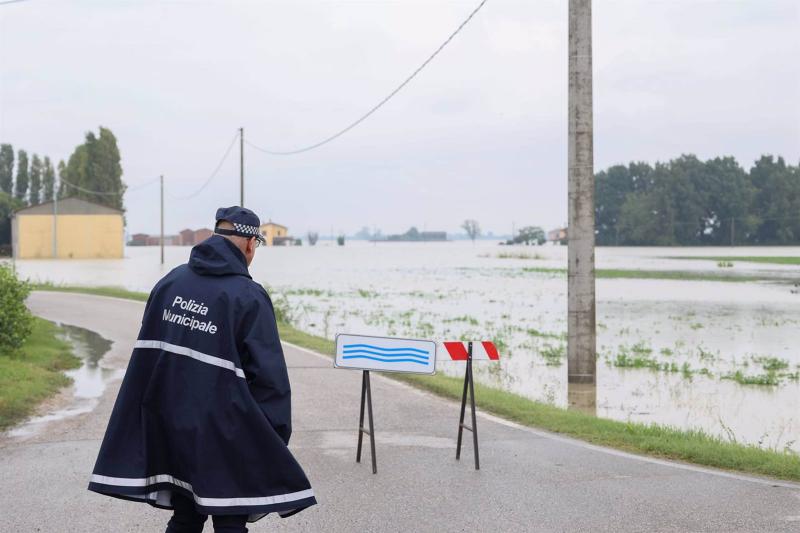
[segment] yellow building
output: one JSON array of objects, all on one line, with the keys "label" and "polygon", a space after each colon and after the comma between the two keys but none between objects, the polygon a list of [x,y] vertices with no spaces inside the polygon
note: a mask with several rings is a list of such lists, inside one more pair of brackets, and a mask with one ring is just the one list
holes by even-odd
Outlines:
[{"label": "yellow building", "polygon": [[77,198],[66,198],[58,201],[56,206],[52,201],[16,210],[12,218],[12,243],[14,256],[19,259],[44,258],[84,259],[89,258],[123,258],[124,230],[123,211]]},{"label": "yellow building", "polygon": [[274,246],[276,238],[280,241],[287,236],[288,228],[270,221],[260,226],[260,230],[266,241],[266,246]]}]

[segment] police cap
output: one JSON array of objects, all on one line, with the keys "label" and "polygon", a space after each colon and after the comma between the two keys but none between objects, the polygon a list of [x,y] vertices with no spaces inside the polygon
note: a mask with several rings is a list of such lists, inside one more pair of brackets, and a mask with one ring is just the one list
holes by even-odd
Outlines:
[{"label": "police cap", "polygon": [[260,219],[254,212],[246,208],[238,206],[232,206],[230,207],[219,207],[216,213],[216,222],[218,226],[220,221],[227,221],[233,225],[233,229],[229,229],[215,228],[215,233],[226,235],[233,235],[245,237],[255,237],[262,245],[265,241],[260,230]]}]

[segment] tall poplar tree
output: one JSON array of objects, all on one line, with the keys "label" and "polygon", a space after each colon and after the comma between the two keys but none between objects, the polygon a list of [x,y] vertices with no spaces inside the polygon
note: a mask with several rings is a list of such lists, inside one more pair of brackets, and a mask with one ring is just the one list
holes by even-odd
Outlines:
[{"label": "tall poplar tree", "polygon": [[33,154],[30,170],[29,195],[29,202],[31,206],[40,203],[40,196],[42,180],[43,168],[42,161],[37,154]]},{"label": "tall poplar tree", "polygon": [[47,155],[44,159],[44,167],[42,181],[42,201],[47,202],[53,200],[54,196],[55,176],[55,172],[50,159]]},{"label": "tall poplar tree", "polygon": [[26,202],[29,183],[28,156],[24,150],[19,150],[17,159],[18,161],[17,167],[16,186],[15,197],[22,202]]},{"label": "tall poplar tree", "polygon": [[67,192],[65,189],[66,186],[64,181],[67,174],[66,169],[66,165],[63,160],[60,160],[57,166],[57,170],[59,178],[59,184],[58,191],[55,193],[58,195],[58,199],[62,199],[67,197]]},{"label": "tall poplar tree", "polygon": [[65,170],[62,176],[62,188],[66,196],[74,196],[119,209],[124,209],[123,202],[123,197],[126,187],[121,178],[122,174],[121,161],[116,138],[108,128],[100,127],[98,136],[91,132],[87,132],[84,143],[78,146],[69,157]]},{"label": "tall poplar tree", "polygon": [[8,144],[2,144],[0,147],[0,191],[1,191],[9,195],[13,195],[13,181],[14,159],[14,153],[12,145]]}]

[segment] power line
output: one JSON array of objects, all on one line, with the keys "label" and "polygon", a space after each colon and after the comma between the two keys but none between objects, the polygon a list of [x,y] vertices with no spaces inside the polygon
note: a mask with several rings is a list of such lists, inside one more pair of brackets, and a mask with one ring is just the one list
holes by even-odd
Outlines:
[{"label": "power line", "polygon": [[23,2],[28,0],[3,0],[5,1],[0,1],[0,5],[3,5],[17,3]]},{"label": "power line", "polygon": [[72,183],[62,178],[59,178],[59,183],[67,185],[85,193],[90,194],[111,196],[115,196],[123,194],[127,192],[132,192],[148,186],[156,182],[160,178],[156,178],[147,182],[128,188],[122,191],[103,191],[88,189]]},{"label": "power line", "polygon": [[221,159],[216,167],[207,180],[195,191],[189,195],[177,196],[168,193],[169,197],[176,200],[185,200],[190,199],[200,194],[211,182],[216,176],[219,171],[226,160],[240,134],[239,130],[237,130],[234,136]]},{"label": "power line", "polygon": [[252,148],[271,155],[293,155],[312,150],[328,143],[343,135],[360,124],[379,109],[398,93],[418,75],[450,42],[470,21],[484,5],[489,0],[482,0],[470,14],[444,42],[409,76],[384,98],[359,118],[338,132],[314,144],[297,149],[285,151],[267,149],[256,145],[247,140],[243,141]]}]

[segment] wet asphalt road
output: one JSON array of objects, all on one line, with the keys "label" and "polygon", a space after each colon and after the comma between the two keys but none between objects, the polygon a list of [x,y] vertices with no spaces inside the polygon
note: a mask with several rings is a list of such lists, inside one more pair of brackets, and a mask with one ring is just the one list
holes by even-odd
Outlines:
[{"label": "wet asphalt road", "polygon": [[[355,459],[361,374],[356,371],[333,369],[328,358],[286,345],[294,401],[292,449],[312,482],[320,504],[286,520],[272,515],[250,526],[250,532],[283,531],[345,532],[356,531],[614,531],[697,531],[800,532],[800,485],[752,478],[630,456],[480,415],[478,420],[482,470],[474,471],[470,439],[460,462],[454,458],[458,405],[375,375],[372,380],[377,443],[378,475],[371,474],[368,449],[361,465]],[[113,381],[93,412],[48,424],[40,433],[20,438],[0,437],[0,532],[162,532],[170,513],[143,505],[100,496],[85,489],[120,382]],[[45,318],[90,329],[115,342],[101,364],[110,369],[125,368],[140,323],[143,303],[77,294],[35,292],[28,301],[34,312]]]}]

